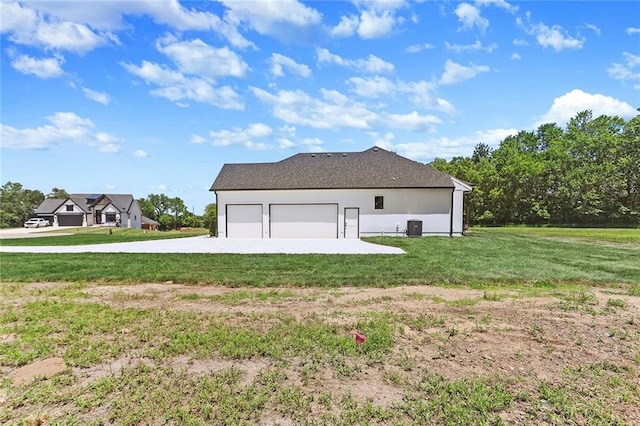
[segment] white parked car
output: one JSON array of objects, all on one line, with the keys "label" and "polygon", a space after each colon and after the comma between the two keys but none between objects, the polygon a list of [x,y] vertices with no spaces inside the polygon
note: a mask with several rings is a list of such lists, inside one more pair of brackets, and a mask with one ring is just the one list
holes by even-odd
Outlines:
[{"label": "white parked car", "polygon": [[27,228],[34,228],[45,227],[49,226],[49,221],[43,218],[31,218],[24,223],[24,227]]}]

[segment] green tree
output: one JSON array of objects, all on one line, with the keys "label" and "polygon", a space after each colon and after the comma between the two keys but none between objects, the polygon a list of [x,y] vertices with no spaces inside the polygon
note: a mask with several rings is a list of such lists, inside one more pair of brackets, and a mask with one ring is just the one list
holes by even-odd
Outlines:
[{"label": "green tree", "polygon": [[217,236],[217,207],[216,203],[212,203],[205,206],[205,212],[203,216],[204,222],[204,226],[209,229],[209,236]]},{"label": "green tree", "polygon": [[142,215],[149,218],[157,221],[158,217],[153,205],[147,198],[141,198],[137,200],[139,204],[141,209]]},{"label": "green tree", "polygon": [[8,182],[0,188],[0,226],[1,228],[22,226],[23,222],[32,216],[35,210],[45,199],[44,195],[41,191],[24,189],[20,183]]},{"label": "green tree", "polygon": [[69,198],[69,194],[66,190],[55,187],[54,187],[49,194],[45,195],[47,199],[65,199]]},{"label": "green tree", "polygon": [[623,181],[623,186],[620,201],[621,206],[631,223],[640,224],[640,114],[626,123],[624,127],[622,140],[619,148],[620,158],[619,164],[621,177]]},{"label": "green tree", "polygon": [[576,113],[564,129],[553,123],[543,124],[534,131],[521,131],[517,135],[506,137],[494,151],[485,144],[478,144],[470,158],[455,157],[451,160],[435,159],[430,166],[474,184],[474,191],[468,199],[472,223],[499,224],[517,223],[596,224],[640,224],[640,114],[627,122],[622,118],[603,115],[595,118],[590,110]]}]

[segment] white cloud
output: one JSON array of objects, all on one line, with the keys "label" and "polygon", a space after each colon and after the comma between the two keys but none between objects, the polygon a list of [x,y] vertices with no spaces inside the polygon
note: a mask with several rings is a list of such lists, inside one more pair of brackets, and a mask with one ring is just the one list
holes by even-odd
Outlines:
[{"label": "white cloud", "polygon": [[298,38],[309,37],[309,31],[321,25],[322,15],[316,10],[296,0],[281,0],[271,1],[265,0],[257,1],[235,0],[220,0],[229,10],[228,14],[229,20],[235,22],[237,26],[245,26],[253,29],[261,34],[273,36],[284,40],[296,42]]},{"label": "white cloud", "polygon": [[476,4],[480,6],[493,6],[504,9],[512,13],[515,13],[518,9],[518,7],[510,4],[503,0],[476,0]]},{"label": "white cloud", "polygon": [[214,87],[212,83],[205,79],[194,77],[188,77],[181,73],[144,60],[140,66],[127,63],[120,63],[127,71],[143,79],[146,83],[160,86],[150,92],[154,96],[163,97],[177,103],[186,100],[192,100],[197,102],[210,104],[225,109],[241,110],[245,107],[239,95],[231,88],[227,86],[219,87]]},{"label": "white cloud", "polygon": [[274,94],[256,87],[250,87],[253,94],[262,102],[270,106],[274,115],[286,123],[303,125],[318,129],[342,129],[346,128],[359,129],[368,129],[374,121],[378,119],[378,115],[371,111],[363,104],[350,99],[336,91],[321,90],[323,99],[317,99],[300,90],[290,91],[281,90]]},{"label": "white cloud", "polygon": [[331,63],[365,72],[372,73],[393,72],[395,68],[393,64],[385,61],[374,55],[370,55],[365,59],[356,59],[358,60],[345,59],[338,55],[331,53],[328,49],[322,48],[316,48],[317,59],[319,63]]},{"label": "white cloud", "polygon": [[394,148],[393,142],[395,138],[394,133],[388,132],[381,136],[376,132],[366,132],[373,140],[374,145],[382,148],[388,150],[393,150]]},{"label": "white cloud", "polygon": [[301,144],[305,146],[315,152],[319,152],[324,150],[321,147],[324,143],[321,139],[317,138],[306,138],[301,141]]},{"label": "white cloud", "polygon": [[98,132],[92,136],[92,140],[88,144],[95,147],[101,152],[108,153],[117,153],[120,149],[118,144],[119,140],[113,136],[103,132]]},{"label": "white cloud", "polygon": [[406,114],[386,114],[385,118],[389,127],[412,131],[426,131],[433,130],[434,125],[443,123],[440,119],[432,115],[421,115],[416,111]]},{"label": "white cloud", "polygon": [[163,191],[167,191],[168,189],[168,187],[167,186],[163,184],[159,184],[159,185],[152,186],[151,189],[156,190]]},{"label": "white cloud", "polygon": [[[584,38],[579,39],[571,36],[567,32],[563,27],[556,25],[550,27],[541,22],[536,24],[525,24],[521,18],[516,19],[517,25],[524,29],[526,33],[535,37],[537,44],[545,48],[551,48],[558,52],[567,49],[580,49],[583,47],[585,40]],[[527,15],[528,20],[531,15]]]},{"label": "white cloud", "polygon": [[82,54],[109,43],[119,43],[117,37],[110,32],[95,31],[85,24],[66,20],[56,19],[15,2],[3,3],[0,12],[0,20],[2,24],[2,33],[8,33],[11,41],[18,44],[41,47],[46,49],[63,50]]},{"label": "white cloud", "polygon": [[627,28],[626,28],[625,32],[630,35],[635,34],[636,34],[640,33],[640,28],[638,27],[629,27]]},{"label": "white cloud", "polygon": [[450,159],[455,156],[470,156],[478,143],[483,143],[495,148],[507,137],[518,133],[518,129],[505,129],[499,128],[479,131],[474,132],[473,134],[451,138],[447,137],[431,138],[427,141],[395,144],[388,148],[397,150],[399,154],[415,160],[430,161],[436,158],[445,158]]},{"label": "white cloud", "polygon": [[237,77],[243,77],[250,68],[237,54],[226,47],[220,48],[215,48],[208,45],[199,39],[187,41],[179,41],[174,37],[168,36],[158,40],[156,44],[157,49],[169,57],[177,66],[182,73],[188,74],[192,74],[211,79],[230,76]]},{"label": "white cloud", "polygon": [[363,39],[374,39],[384,37],[391,33],[396,23],[397,18],[393,12],[388,10],[376,11],[378,10],[366,10],[361,13],[359,25],[357,31],[359,36]]},{"label": "white cloud", "polygon": [[491,69],[488,66],[471,64],[471,66],[465,66],[454,62],[448,59],[445,64],[445,68],[440,80],[440,84],[446,85],[458,83],[473,78],[478,74],[482,72],[487,72]]},{"label": "white cloud", "polygon": [[174,102],[179,106],[187,106],[183,101],[190,100],[201,103],[206,103],[225,109],[244,110],[244,104],[240,96],[229,86],[215,86],[216,79],[227,77],[242,77],[248,72],[249,67],[237,54],[226,47],[222,48],[215,48],[208,45],[199,39],[187,41],[180,41],[174,36],[168,35],[157,40],[156,47],[160,52],[168,56],[177,66],[178,70],[171,69],[166,66],[144,60],[140,66],[128,63],[120,63],[124,68],[131,73],[145,80],[147,84],[160,86],[150,91],[151,95],[166,98]]},{"label": "white cloud", "polygon": [[468,3],[460,3],[456,8],[454,12],[458,19],[462,24],[462,28],[460,29],[468,30],[472,29],[474,26],[479,28],[483,32],[489,25],[489,21],[485,18],[480,15],[480,10],[476,7]]},{"label": "white cloud", "polygon": [[283,138],[278,138],[278,148],[282,150],[289,149],[295,147],[296,145],[295,143],[287,138],[281,137]]},{"label": "white cloud", "polygon": [[32,74],[42,79],[45,79],[58,77],[64,74],[61,65],[66,61],[61,57],[52,57],[39,59],[26,55],[21,55],[12,60],[11,64],[14,69],[24,74]]},{"label": "white cloud", "polygon": [[226,39],[235,47],[244,48],[255,46],[238,32],[239,20],[228,9],[222,18],[208,11],[199,11],[192,7],[185,7],[177,0],[164,0],[162,1],[136,1],[130,2],[98,1],[88,2],[74,1],[73,3],[48,1],[30,3],[26,6],[21,6],[16,3],[4,3],[0,11],[2,15],[3,31],[9,30],[17,43],[57,48],[64,48],[56,42],[56,37],[49,37],[59,24],[66,30],[66,37],[76,37],[75,43],[84,46],[80,50],[84,52],[103,44],[119,42],[111,31],[127,29],[129,24],[124,21],[124,16],[148,16],[158,24],[166,25],[181,32],[194,30],[203,31],[214,31]]},{"label": "white cloud", "polygon": [[636,116],[637,112],[632,106],[627,103],[611,97],[600,94],[590,94],[578,89],[575,89],[557,98],[555,98],[551,107],[546,113],[537,120],[535,127],[543,124],[552,122],[562,126],[564,125],[579,112],[586,110],[592,110],[594,117],[602,115],[619,116],[625,118],[630,118]]},{"label": "white cloud", "polygon": [[360,38],[365,39],[375,39],[387,37],[407,20],[403,17],[398,15],[398,10],[406,7],[407,3],[401,0],[363,1],[355,0],[354,3],[359,11],[359,16],[354,15],[342,16],[339,23],[331,29],[331,35],[335,37],[349,37],[357,33]]},{"label": "white cloud", "polygon": [[381,95],[393,95],[397,89],[395,83],[383,77],[377,76],[372,78],[352,77],[346,82],[352,86],[352,91],[360,96],[371,98],[377,98]]},{"label": "white cloud", "polygon": [[601,30],[600,28],[593,24],[586,23],[585,25],[584,23],[584,27],[593,31],[598,35],[601,35]]},{"label": "white cloud", "polygon": [[34,128],[19,129],[0,123],[2,137],[0,139],[2,147],[12,149],[45,149],[67,141],[85,144],[96,147],[103,152],[117,152],[119,148],[117,138],[104,132],[92,132],[96,125],[89,119],[83,118],[72,112],[58,112],[46,117],[49,124]]},{"label": "white cloud", "polygon": [[342,16],[339,24],[332,28],[331,32],[332,36],[337,37],[349,37],[353,35],[356,31],[360,22],[359,18],[356,16]]},{"label": "white cloud", "polygon": [[286,56],[276,53],[272,53],[272,57],[270,58],[271,68],[271,74],[275,77],[283,77],[285,69],[292,74],[296,74],[302,77],[307,78],[311,76],[311,70],[307,65],[298,63],[294,60]]},{"label": "white cloud", "polygon": [[414,104],[422,108],[438,110],[452,115],[455,111],[454,106],[447,100],[437,97],[435,93],[436,85],[423,80],[419,81],[407,82],[397,79],[395,82],[383,77],[376,76],[372,78],[353,77],[346,81],[352,87],[351,91],[360,96],[370,98],[378,98],[384,96],[388,96],[392,97],[399,93],[407,97]]},{"label": "white cloud", "polygon": [[539,45],[543,47],[551,47],[557,52],[566,49],[581,49],[585,40],[583,39],[577,39],[567,34],[563,31],[562,27],[558,26],[549,27],[541,23],[533,26],[533,32]]},{"label": "white cloud", "polygon": [[138,158],[144,158],[149,156],[149,155],[146,151],[139,149],[134,151],[133,155]]},{"label": "white cloud", "polygon": [[445,45],[446,49],[459,53],[467,52],[472,51],[485,51],[491,53],[499,46],[495,43],[492,43],[487,46],[483,46],[479,40],[475,40],[477,41],[472,44],[465,45],[451,44],[445,41]]},{"label": "white cloud", "polygon": [[86,98],[102,104],[107,106],[110,102],[110,96],[106,93],[96,91],[86,88],[83,87],[82,90]]},{"label": "white cloud", "polygon": [[190,138],[189,143],[194,144],[202,144],[206,142],[206,140],[205,138],[201,136],[196,134],[192,134]]},{"label": "white cloud", "polygon": [[248,136],[252,138],[263,137],[268,137],[273,134],[273,130],[268,126],[262,123],[253,123],[246,128],[245,131]]},{"label": "white cloud", "polygon": [[429,50],[435,48],[435,46],[431,44],[427,43],[423,43],[425,44],[417,44],[411,45],[405,48],[405,52],[410,53],[418,53],[425,50]]},{"label": "white cloud", "polygon": [[515,60],[520,60],[522,59],[521,55],[517,53],[513,53],[510,58],[510,59]]},{"label": "white cloud", "polygon": [[289,126],[285,124],[285,125],[279,128],[278,129],[279,133],[287,137],[291,137],[295,136],[296,132],[296,128],[292,126]]},{"label": "white cloud", "polygon": [[[238,23],[233,17],[226,13],[223,20],[215,14],[207,11],[197,11],[193,7],[188,8],[180,4],[178,0],[166,0],[163,1],[125,2],[120,7],[125,8],[122,12],[151,16],[155,23],[166,24],[180,31],[190,31],[194,30],[205,31],[213,30],[228,40],[233,46],[241,48],[253,47],[255,45],[242,36],[238,31]],[[186,5],[190,5],[187,1]]]},{"label": "white cloud", "polygon": [[624,63],[613,63],[607,70],[610,77],[619,80],[640,81],[640,57],[627,52],[623,52]]},{"label": "white cloud", "polygon": [[520,47],[528,46],[530,44],[525,40],[519,39],[515,39],[512,41],[513,45]]},{"label": "white cloud", "polygon": [[273,134],[273,130],[268,126],[262,123],[254,123],[243,129],[235,127],[230,130],[210,131],[209,136],[211,137],[213,146],[225,146],[240,145],[252,150],[262,150],[267,149],[267,145],[262,142],[255,142],[255,139],[269,137]]}]

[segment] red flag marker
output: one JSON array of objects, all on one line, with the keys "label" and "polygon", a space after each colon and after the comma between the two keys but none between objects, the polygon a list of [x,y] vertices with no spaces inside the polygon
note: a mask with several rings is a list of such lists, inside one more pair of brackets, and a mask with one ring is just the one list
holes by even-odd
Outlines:
[{"label": "red flag marker", "polygon": [[365,343],[366,339],[366,337],[362,334],[358,332],[356,332],[355,335],[355,339],[356,343],[361,345]]}]

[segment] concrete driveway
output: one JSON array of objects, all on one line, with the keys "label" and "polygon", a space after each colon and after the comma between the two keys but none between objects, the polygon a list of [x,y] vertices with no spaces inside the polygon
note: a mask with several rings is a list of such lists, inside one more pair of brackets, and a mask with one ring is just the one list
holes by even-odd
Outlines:
[{"label": "concrete driveway", "polygon": [[30,246],[24,247],[0,245],[0,252],[45,253],[231,253],[248,254],[273,253],[296,254],[404,254],[403,250],[397,248],[368,243],[357,239],[221,239],[204,236],[184,238],[120,243],[115,243],[73,246]]},{"label": "concrete driveway", "polygon": [[[40,233],[46,232],[50,232],[59,228],[46,227],[38,228],[26,228],[16,228],[0,229],[0,239],[5,238],[26,238],[41,237]],[[61,233],[57,233],[54,235],[68,235]]]}]

